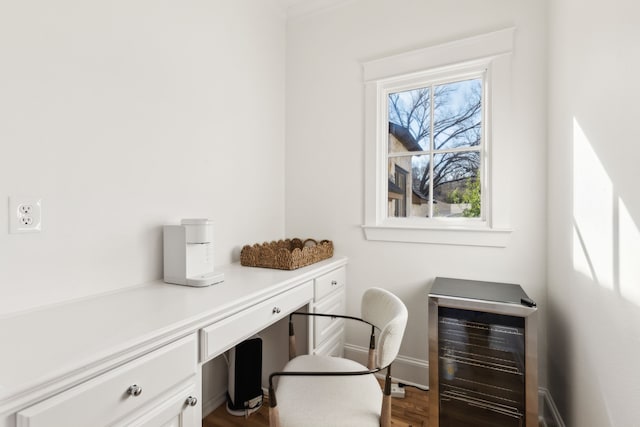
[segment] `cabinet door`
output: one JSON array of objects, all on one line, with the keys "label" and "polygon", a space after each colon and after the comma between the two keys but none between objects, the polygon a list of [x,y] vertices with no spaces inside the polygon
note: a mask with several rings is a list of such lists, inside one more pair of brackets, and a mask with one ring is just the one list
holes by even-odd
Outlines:
[{"label": "cabinet door", "polygon": [[162,396],[167,396],[170,391],[197,374],[197,344],[195,335],[191,335],[138,358],[75,387],[23,410],[17,414],[17,427],[94,427],[110,425],[153,404]]},{"label": "cabinet door", "polygon": [[165,400],[163,399],[158,405],[131,422],[127,422],[122,426],[135,427],[195,427],[200,425],[201,414],[199,396],[196,385],[192,383]]},{"label": "cabinet door", "polygon": [[[320,316],[313,317],[314,325],[314,347],[319,347],[326,341],[337,334],[342,334],[344,326],[344,319]],[[345,293],[341,291],[332,293],[314,306],[313,313],[345,315]]]},{"label": "cabinet door", "polygon": [[341,331],[325,342],[314,350],[313,354],[337,357],[344,357],[344,342],[343,331]]}]

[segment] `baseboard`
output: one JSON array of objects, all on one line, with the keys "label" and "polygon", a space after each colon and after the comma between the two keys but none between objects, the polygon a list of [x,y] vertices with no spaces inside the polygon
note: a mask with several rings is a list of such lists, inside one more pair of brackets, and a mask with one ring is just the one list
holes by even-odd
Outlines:
[{"label": "baseboard", "polygon": [[[392,377],[399,382],[424,388],[428,387],[428,362],[423,360],[399,355],[395,360],[392,367]],[[367,365],[368,353],[368,348],[349,344],[345,344],[344,349],[345,357],[349,359],[354,360],[364,365]]]},{"label": "baseboard", "polygon": [[203,402],[202,409],[202,416],[203,418],[207,416],[211,413],[221,405],[226,403],[227,398],[226,393],[226,389],[224,392],[207,400],[206,402]]}]

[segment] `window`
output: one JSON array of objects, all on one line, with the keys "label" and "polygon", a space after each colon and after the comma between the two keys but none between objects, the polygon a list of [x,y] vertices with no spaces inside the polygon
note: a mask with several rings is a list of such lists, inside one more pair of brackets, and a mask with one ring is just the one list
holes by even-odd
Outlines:
[{"label": "window", "polygon": [[[484,71],[470,78],[468,76],[440,81],[425,81],[414,88],[397,90],[393,86],[385,91],[388,128],[387,161],[389,165],[389,205],[388,217],[453,218],[457,217],[482,218],[481,184],[485,181],[482,175],[483,139]],[[398,169],[405,172],[400,179]],[[409,195],[400,199],[396,194]]]},{"label": "window", "polygon": [[363,226],[367,239],[396,241],[491,246],[505,246],[510,233],[508,213],[508,193],[498,179],[507,179],[508,150],[510,65],[514,29],[508,29],[493,33],[364,63],[366,109],[365,222]]}]

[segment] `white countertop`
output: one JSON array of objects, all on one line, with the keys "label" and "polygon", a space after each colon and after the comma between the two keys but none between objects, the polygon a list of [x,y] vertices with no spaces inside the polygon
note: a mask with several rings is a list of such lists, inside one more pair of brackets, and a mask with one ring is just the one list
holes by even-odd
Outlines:
[{"label": "white countertop", "polygon": [[167,284],[159,280],[116,292],[27,312],[0,319],[0,410],[11,401],[50,387],[59,387],[61,382],[68,386],[83,379],[94,370],[97,375],[107,361],[111,368],[121,358],[123,363],[145,351],[196,331],[200,328],[287,290],[299,284],[346,264],[346,257],[335,257],[292,271],[245,267],[237,263],[217,268],[216,272],[224,272],[225,282],[208,287],[198,288]]}]

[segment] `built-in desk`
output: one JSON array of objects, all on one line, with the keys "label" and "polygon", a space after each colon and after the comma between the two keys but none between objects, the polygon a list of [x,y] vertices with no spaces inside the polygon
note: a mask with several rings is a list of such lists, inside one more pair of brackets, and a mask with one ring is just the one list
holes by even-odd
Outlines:
[{"label": "built-in desk", "polygon": [[[173,419],[180,420],[180,425],[197,426],[201,419],[201,368],[203,363],[299,308],[308,304],[311,310],[328,304],[336,310],[344,310],[345,268],[347,261],[345,257],[335,257],[306,267],[291,271],[245,267],[235,264],[217,268],[226,275],[223,283],[203,288],[193,288],[154,282],[120,291],[14,315],[0,319],[0,427],[9,427],[130,425],[145,426],[163,425]],[[340,325],[313,325],[309,326],[308,348],[315,352],[341,351],[343,331]],[[284,335],[283,346],[288,342]]]}]

